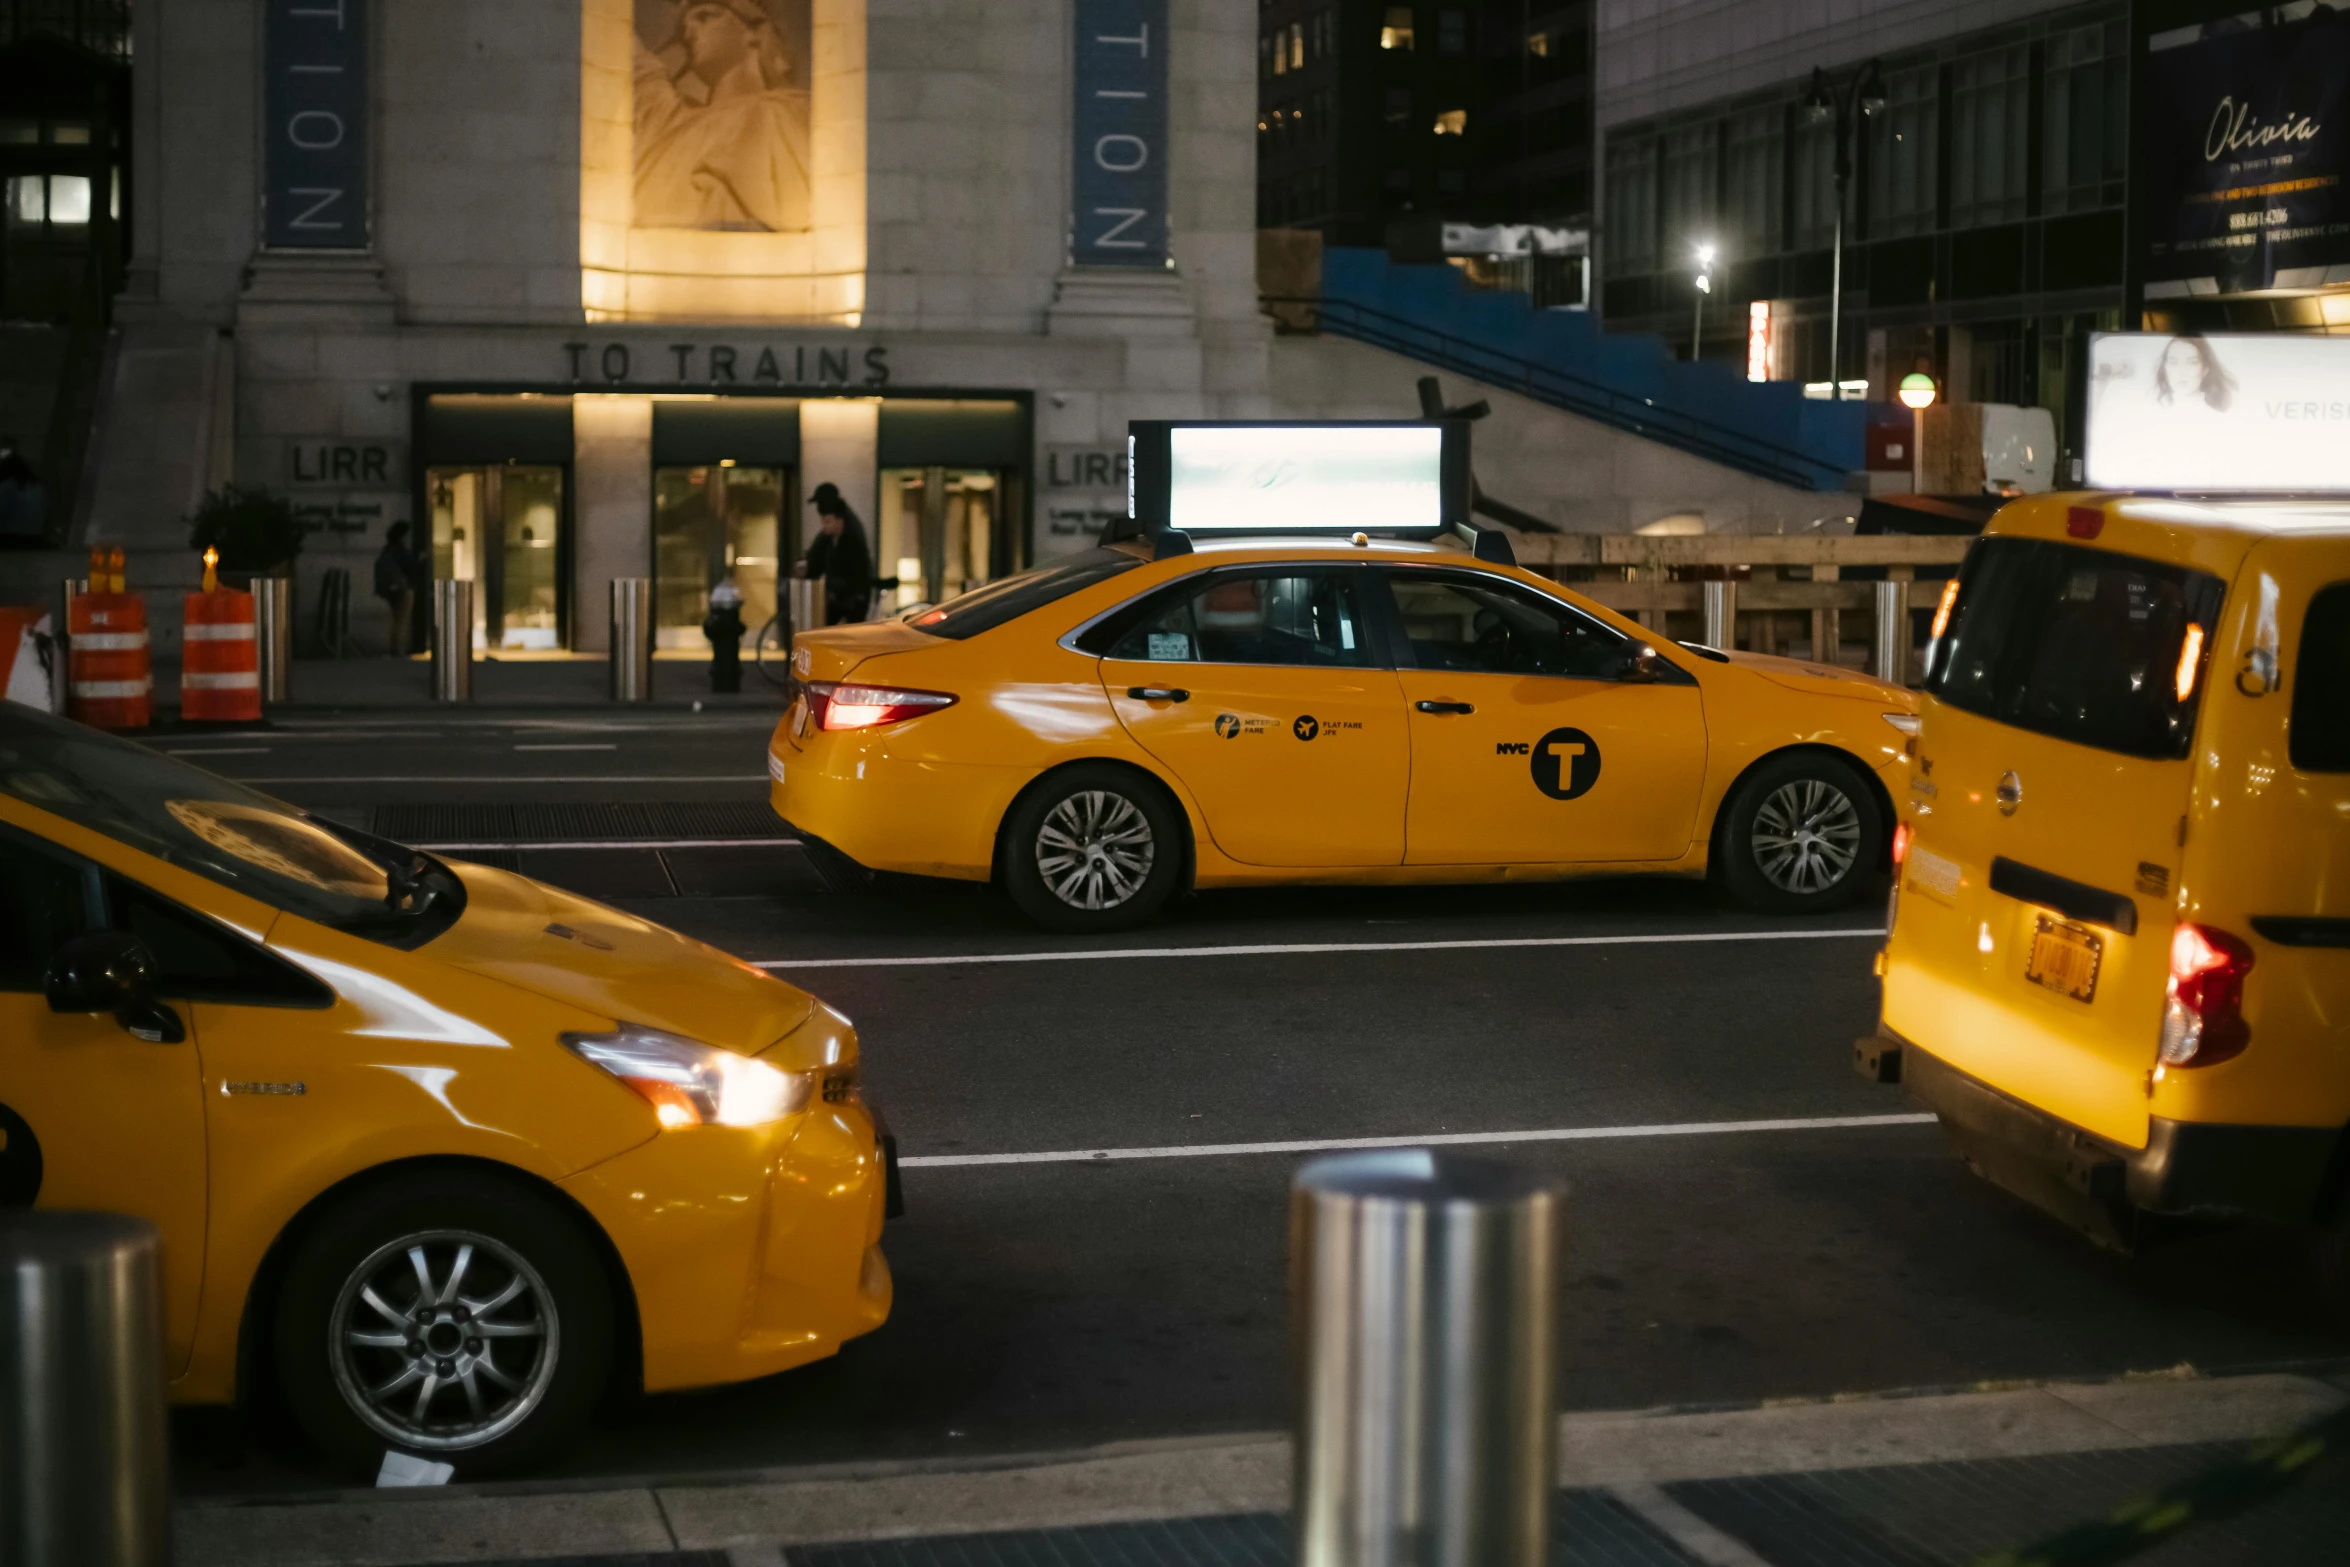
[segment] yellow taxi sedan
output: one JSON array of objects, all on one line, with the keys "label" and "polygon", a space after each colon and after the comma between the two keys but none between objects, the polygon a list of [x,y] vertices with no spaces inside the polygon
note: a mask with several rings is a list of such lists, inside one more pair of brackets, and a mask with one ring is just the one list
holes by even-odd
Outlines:
[{"label": "yellow taxi sedan", "polygon": [[1863,896],[1888,858],[1892,794],[1917,705],[1910,693],[1843,669],[1673,644],[1541,577],[1443,538],[1199,537],[1161,530],[1072,557],[889,622],[803,633],[794,642],[795,701],[770,742],[771,800],[829,882],[886,871],[998,883],[1040,924],[1073,932],[1122,928],[1147,920],[1186,888],[1301,883],[1493,882],[1641,872],[1714,878],[1742,904],[1776,912],[1824,911]]},{"label": "yellow taxi sedan", "polygon": [[616,1376],[656,1391],[757,1377],[826,1356],[888,1315],[892,1282],[879,1245],[893,1155],[858,1093],[858,1037],[846,1018],[795,988],[666,929],[502,871],[434,860],[83,727],[0,703],[0,1205],[114,1210],[158,1225],[166,1354],[176,1402],[227,1403],[271,1377],[314,1438],[355,1464],[398,1450],[482,1472],[523,1461],[578,1424]]}]

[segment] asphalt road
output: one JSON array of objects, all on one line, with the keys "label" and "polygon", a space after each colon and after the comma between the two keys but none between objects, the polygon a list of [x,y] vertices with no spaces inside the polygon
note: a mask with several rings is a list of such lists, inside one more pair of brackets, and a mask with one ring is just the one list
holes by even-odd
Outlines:
[{"label": "asphalt road", "polygon": [[[1285,1187],[1305,1154],[1232,1145],[1516,1132],[1492,1153],[1558,1170],[1571,1185],[1561,1398],[1572,1408],[1626,1408],[2080,1375],[2333,1361],[2350,1350],[2320,1319],[2295,1242],[2257,1233],[2196,1234],[2131,1259],[2100,1252],[1968,1175],[1928,1124],[1852,1124],[1916,1109],[1849,1072],[1849,1043],[1874,1025],[1876,904],[1815,921],[1769,921],[1720,908],[1701,886],[1616,880],[1540,888],[1221,893],[1196,896],[1159,927],[1104,943],[1044,936],[978,889],[911,883],[846,898],[823,893],[790,846],[511,850],[522,869],[666,922],[776,970],[849,1012],[864,1037],[867,1088],[899,1133],[910,1213],[886,1237],[899,1291],[893,1320],[831,1361],[747,1386],[616,1404],[549,1471],[562,1474],[684,1473],[854,1458],[917,1457],[1276,1427],[1286,1423]],[[354,816],[374,806],[437,803],[755,802],[764,797],[761,719],[567,717],[521,725],[480,718],[375,720],[157,743],[303,803]],[[180,1483],[198,1491],[341,1483],[265,1413],[253,1421],[185,1413],[178,1422]],[[1717,1122],[1829,1123],[1742,1131],[1694,1130]],[[962,1164],[969,1156],[1058,1154],[1078,1159]]]}]

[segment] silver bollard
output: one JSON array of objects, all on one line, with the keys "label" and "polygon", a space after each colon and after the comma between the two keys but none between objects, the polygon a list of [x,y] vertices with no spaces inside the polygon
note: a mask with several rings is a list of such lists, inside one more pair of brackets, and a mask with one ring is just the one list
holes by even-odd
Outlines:
[{"label": "silver bollard", "polygon": [[787,622],[792,631],[821,629],[825,625],[826,605],[825,584],[822,578],[795,576],[788,579],[787,602]]},{"label": "silver bollard", "polygon": [[614,578],[610,584],[609,697],[614,702],[640,703],[651,700],[653,627],[652,622],[652,581],[645,578]]},{"label": "silver bollard", "polygon": [[260,698],[265,707],[289,701],[293,632],[293,580],[288,577],[256,577],[250,586],[255,600],[257,652]]},{"label": "silver bollard", "polygon": [[1564,1188],[1545,1175],[1484,1161],[1416,1150],[1341,1155],[1308,1163],[1293,1182],[1291,1223],[1293,1337],[1300,1359],[1295,1491],[1300,1567],[1546,1567],[1556,1480],[1557,1279],[1563,1245]]},{"label": "silver bollard", "polygon": [[155,1227],[145,1221],[106,1213],[21,1210],[0,1214],[0,1562],[41,1567],[160,1567],[170,1556],[170,1519],[163,1352]]},{"label": "silver bollard", "polygon": [[1737,583],[1726,580],[1702,582],[1703,644],[1725,651],[1735,650]]},{"label": "silver bollard", "polygon": [[435,579],[433,611],[431,673],[431,696],[437,702],[470,702],[473,694],[473,581],[461,579]]},{"label": "silver bollard", "polygon": [[1910,631],[1908,607],[1909,582],[1889,580],[1874,584],[1875,620],[1873,673],[1879,679],[1896,686],[1906,685]]}]

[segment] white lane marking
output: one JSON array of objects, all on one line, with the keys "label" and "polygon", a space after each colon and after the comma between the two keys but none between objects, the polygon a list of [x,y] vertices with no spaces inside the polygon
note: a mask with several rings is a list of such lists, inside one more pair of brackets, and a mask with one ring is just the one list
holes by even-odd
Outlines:
[{"label": "white lane marking", "polygon": [[1478,1146],[1853,1129],[1931,1124],[1937,1118],[1929,1113],[1897,1113],[1871,1116],[1818,1117],[1466,1133],[1445,1133],[1417,1136],[1290,1140],[1244,1143],[1047,1151],[1027,1153],[907,1156],[898,1160],[902,1168],[929,1168],[1123,1161],[1305,1153],[1366,1149]]},{"label": "white lane marking", "polygon": [[502,785],[649,783],[731,784],[771,782],[764,773],[755,775],[481,775],[384,776],[326,775],[236,777],[236,781],[276,785],[317,784],[479,784]]},{"label": "white lane marking", "polygon": [[511,748],[517,752],[609,752],[618,750],[617,743],[517,743]]},{"label": "white lane marking", "polygon": [[1346,943],[1313,943],[1135,948],[1019,953],[760,960],[751,965],[763,969],[838,968],[1092,961],[1147,958],[1183,958],[1529,948],[1880,938],[1886,934],[1881,928],[1855,929],[1734,932]]},{"label": "white lane marking", "polygon": [[789,838],[732,838],[727,839],[621,840],[595,840],[534,842],[419,843],[410,847],[434,852],[513,851],[548,849],[583,850],[730,848],[751,848],[797,846],[800,840]]},{"label": "white lane marking", "polygon": [[270,747],[242,747],[217,749],[168,749],[165,754],[175,757],[194,758],[268,754]]},{"label": "white lane marking", "polygon": [[1771,1563],[1740,1539],[1721,1530],[1679,1502],[1655,1484],[1640,1482],[1608,1487],[1616,1499],[1645,1520],[1705,1567],[1771,1567]]}]

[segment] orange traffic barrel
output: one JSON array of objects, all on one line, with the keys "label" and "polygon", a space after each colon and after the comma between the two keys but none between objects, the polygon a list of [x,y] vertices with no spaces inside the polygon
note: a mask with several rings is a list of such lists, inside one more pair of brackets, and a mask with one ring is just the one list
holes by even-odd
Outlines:
[{"label": "orange traffic barrel", "polygon": [[126,592],[91,592],[72,596],[69,607],[71,717],[94,726],[112,729],[145,727],[150,723],[152,684],[145,602],[139,595]]},{"label": "orange traffic barrel", "polygon": [[254,597],[235,589],[217,588],[185,595],[181,704],[181,719],[195,721],[257,721],[261,716]]}]

